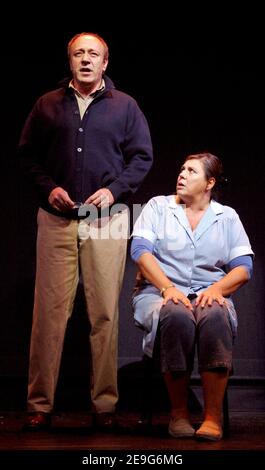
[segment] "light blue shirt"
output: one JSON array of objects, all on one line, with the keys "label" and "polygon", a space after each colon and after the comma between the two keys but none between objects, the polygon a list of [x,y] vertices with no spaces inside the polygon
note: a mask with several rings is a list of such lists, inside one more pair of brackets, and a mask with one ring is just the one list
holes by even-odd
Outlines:
[{"label": "light blue shirt", "polygon": [[225,273],[223,267],[233,259],[242,255],[253,254],[248,238],[241,222],[235,210],[211,200],[209,207],[194,231],[192,231],[184,210],[184,206],[176,203],[174,195],[153,197],[147,204],[135,224],[132,236],[143,237],[154,244],[154,254],[161,268],[171,281],[186,295],[190,293],[199,292],[224,277]]},{"label": "light blue shirt", "polygon": [[[230,207],[211,201],[207,210],[194,231],[192,231],[184,210],[185,206],[176,203],[175,195],[154,197],[145,206],[135,224],[132,236],[145,238],[155,245],[153,254],[165,274],[186,296],[191,293],[199,293],[225,276],[224,266],[236,257],[244,255],[253,255],[248,237],[236,211]],[[145,286],[133,300],[136,321],[148,332],[154,329],[152,317],[158,318],[159,314],[155,309],[154,304],[160,309],[163,302],[158,289],[146,281]],[[238,323],[235,311],[231,300],[230,320],[234,334]],[[147,307],[147,303],[151,301],[152,296],[152,312]],[[145,298],[146,302],[140,302],[146,294],[155,294]]]}]

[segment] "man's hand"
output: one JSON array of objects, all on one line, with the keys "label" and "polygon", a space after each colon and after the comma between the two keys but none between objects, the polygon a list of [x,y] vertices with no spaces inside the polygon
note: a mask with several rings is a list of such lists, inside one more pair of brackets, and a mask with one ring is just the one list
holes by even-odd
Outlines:
[{"label": "man's hand", "polygon": [[53,208],[61,212],[64,212],[68,210],[73,208],[75,203],[70,198],[68,194],[64,189],[60,187],[57,187],[53,190],[52,190],[49,196],[48,201]]},{"label": "man's hand", "polygon": [[85,202],[87,204],[93,204],[97,207],[102,208],[102,209],[108,207],[114,203],[114,198],[110,190],[106,188],[101,188],[89,197]]}]

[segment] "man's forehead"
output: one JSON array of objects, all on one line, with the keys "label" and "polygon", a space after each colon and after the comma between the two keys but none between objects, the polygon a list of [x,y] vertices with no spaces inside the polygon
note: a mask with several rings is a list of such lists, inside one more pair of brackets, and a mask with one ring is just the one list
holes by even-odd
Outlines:
[{"label": "man's forehead", "polygon": [[98,49],[104,49],[103,45],[100,41],[100,40],[93,36],[89,35],[82,35],[84,36],[80,36],[72,43],[71,48],[74,49],[85,47],[92,47]]}]

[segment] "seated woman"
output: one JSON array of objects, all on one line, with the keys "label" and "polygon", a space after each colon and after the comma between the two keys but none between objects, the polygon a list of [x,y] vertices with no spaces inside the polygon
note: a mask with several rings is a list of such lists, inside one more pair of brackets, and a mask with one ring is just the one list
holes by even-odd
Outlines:
[{"label": "seated woman", "polygon": [[[174,437],[189,437],[194,435],[199,438],[218,440],[222,438],[222,402],[232,364],[232,347],[237,327],[236,313],[230,296],[251,277],[253,252],[242,224],[234,209],[220,204],[213,199],[220,182],[222,173],[222,165],[218,157],[208,153],[187,156],[177,179],[176,195],[154,197],[145,206],[134,227],[131,254],[140,269],[143,281],[133,297],[135,322],[145,330],[144,345],[144,352],[151,357],[158,321],[160,330],[160,344],[161,364],[171,404],[171,416],[169,424],[169,434]],[[203,422],[196,432],[190,422],[188,410],[188,390],[189,380],[193,367],[196,342],[197,348],[199,371],[201,375],[205,408]]]}]

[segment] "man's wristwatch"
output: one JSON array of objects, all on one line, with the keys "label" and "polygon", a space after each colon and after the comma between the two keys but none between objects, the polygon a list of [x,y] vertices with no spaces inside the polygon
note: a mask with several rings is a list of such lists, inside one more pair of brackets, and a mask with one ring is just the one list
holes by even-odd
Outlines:
[{"label": "man's wristwatch", "polygon": [[161,288],[160,293],[162,297],[164,293],[167,289],[168,289],[172,287],[175,287],[174,284],[168,284],[170,285]]}]

